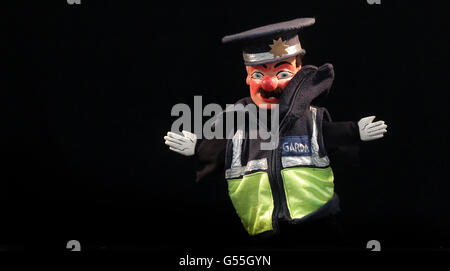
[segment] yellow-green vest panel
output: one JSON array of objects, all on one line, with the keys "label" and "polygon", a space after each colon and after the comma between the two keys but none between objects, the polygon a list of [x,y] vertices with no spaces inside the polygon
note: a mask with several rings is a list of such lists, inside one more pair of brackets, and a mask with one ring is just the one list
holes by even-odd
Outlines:
[{"label": "yellow-green vest panel", "polygon": [[248,175],[244,175],[241,179],[231,179],[227,180],[228,184],[229,195],[234,207],[242,222],[245,228],[250,235],[255,235],[267,231],[272,230],[272,217],[274,206],[273,198],[268,175],[266,172],[257,172]]},{"label": "yellow-green vest panel", "polygon": [[299,219],[317,210],[332,198],[334,193],[334,179],[331,167],[321,168],[295,167],[283,169],[281,173],[283,180],[287,205],[292,219]]}]

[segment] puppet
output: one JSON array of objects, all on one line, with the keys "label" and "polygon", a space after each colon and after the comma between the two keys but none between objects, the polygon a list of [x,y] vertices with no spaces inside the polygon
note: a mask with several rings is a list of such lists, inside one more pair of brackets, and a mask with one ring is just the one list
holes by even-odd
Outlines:
[{"label": "puppet", "polygon": [[238,130],[232,139],[224,140],[217,139],[207,140],[198,140],[195,134],[185,131],[181,135],[173,132],[168,132],[164,139],[172,151],[188,156],[195,156],[203,166],[197,173],[197,180],[214,179],[222,172],[227,182],[229,195],[238,216],[249,235],[256,236],[280,231],[279,223],[284,221],[293,224],[332,216],[340,211],[338,197],[334,190],[334,177],[328,153],[336,148],[357,144],[361,141],[369,141],[382,138],[387,131],[387,125],[382,121],[373,122],[376,116],[365,117],[357,122],[333,122],[325,108],[311,105],[314,99],[331,88],[334,77],[334,70],[332,64],[325,64],[319,67],[309,65],[303,66],[302,59],[306,52],[301,46],[298,34],[302,28],[315,24],[314,18],[300,18],[293,20],[269,25],[232,35],[226,36],[221,40],[225,43],[239,42],[243,49],[243,56],[247,73],[246,82],[250,90],[250,96],[237,102],[237,104],[247,105],[252,103],[268,110],[276,106],[279,111],[278,147],[272,150],[264,150],[260,148],[259,140],[249,140],[247,131]]}]

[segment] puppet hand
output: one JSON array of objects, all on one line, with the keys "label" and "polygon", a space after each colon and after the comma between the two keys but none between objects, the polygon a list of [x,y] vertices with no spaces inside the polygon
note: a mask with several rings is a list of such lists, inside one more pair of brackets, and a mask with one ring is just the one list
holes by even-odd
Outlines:
[{"label": "puppet hand", "polygon": [[187,131],[183,130],[182,132],[184,136],[172,132],[168,132],[166,137],[164,137],[166,145],[170,147],[168,148],[173,151],[186,156],[190,156],[194,155],[195,151],[195,147],[197,139],[196,135]]},{"label": "puppet hand", "polygon": [[361,119],[358,123],[361,141],[370,141],[382,138],[387,131],[387,125],[383,122],[385,121],[379,121],[372,123],[372,122],[375,118],[375,116],[369,116],[371,117],[366,117]]}]

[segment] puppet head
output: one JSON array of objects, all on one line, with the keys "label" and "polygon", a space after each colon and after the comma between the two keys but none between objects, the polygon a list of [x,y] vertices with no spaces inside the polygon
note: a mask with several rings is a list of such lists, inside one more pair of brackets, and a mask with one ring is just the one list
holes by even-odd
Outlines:
[{"label": "puppet head", "polygon": [[284,89],[295,74],[301,69],[302,65],[301,59],[305,52],[300,43],[298,33],[302,29],[315,23],[315,18],[300,18],[289,21],[263,26],[233,35],[225,36],[222,40],[223,43],[234,42],[238,42],[242,45],[243,57],[247,72],[246,82],[250,87],[250,94],[253,101],[257,106],[270,109],[272,105],[277,103]]},{"label": "puppet head", "polygon": [[277,104],[280,97],[285,88],[294,75],[300,70],[302,66],[301,57],[297,56],[293,56],[280,61],[252,66],[246,66],[247,73],[246,82],[250,89],[250,95],[254,103],[259,107],[270,109],[273,104]]}]

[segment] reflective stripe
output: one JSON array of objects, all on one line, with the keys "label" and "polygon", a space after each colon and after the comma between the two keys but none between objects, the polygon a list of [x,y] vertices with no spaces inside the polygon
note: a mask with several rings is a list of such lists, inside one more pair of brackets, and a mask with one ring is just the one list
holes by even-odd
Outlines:
[{"label": "reflective stripe", "polygon": [[232,159],[231,168],[236,168],[241,167],[241,153],[243,138],[243,131],[240,129],[236,131],[236,132],[232,139],[233,149]]},{"label": "reflective stripe", "polygon": [[232,157],[231,168],[226,170],[225,173],[225,178],[229,179],[230,178],[236,178],[240,176],[241,176],[241,172],[243,171],[243,168],[241,164],[241,156],[242,148],[243,136],[243,132],[240,128],[239,130],[237,130],[232,140]]},{"label": "reflective stripe", "polygon": [[257,170],[267,170],[268,168],[268,163],[266,158],[262,158],[262,159],[248,161],[247,165],[245,169],[246,172]]},{"label": "reflective stripe", "polygon": [[312,156],[281,156],[282,164],[283,168],[298,166],[303,166],[310,165],[318,167],[325,167],[329,166],[329,159],[327,156],[321,157],[319,155],[319,147],[317,137],[318,137],[317,120],[317,108],[310,106],[310,110],[312,114],[313,126],[313,130],[311,138],[311,142]]},{"label": "reflective stripe", "polygon": [[258,160],[252,160],[248,162],[246,166],[241,166],[241,157],[243,137],[243,132],[240,128],[235,134],[232,139],[233,149],[231,168],[225,171],[225,178],[227,179],[236,178],[242,176],[246,172],[257,170],[268,170],[268,163],[266,157]]},{"label": "reflective stripe", "polygon": [[262,158],[262,159],[248,161],[247,165],[246,166],[232,167],[231,168],[226,170],[225,173],[225,178],[228,179],[236,178],[242,176],[247,172],[258,170],[267,170],[268,168],[268,163],[266,158]]}]

